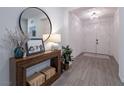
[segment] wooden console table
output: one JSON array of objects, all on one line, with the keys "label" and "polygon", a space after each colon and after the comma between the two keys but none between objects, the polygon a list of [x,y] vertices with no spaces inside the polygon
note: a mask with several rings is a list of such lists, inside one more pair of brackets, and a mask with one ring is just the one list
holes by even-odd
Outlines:
[{"label": "wooden console table", "polygon": [[50,59],[50,65],[56,68],[56,71],[57,73],[43,84],[44,85],[49,85],[53,83],[56,79],[58,79],[61,73],[61,63],[60,59],[61,55],[61,51],[60,50],[56,50],[54,51],[49,51],[42,53],[37,54],[23,58],[20,59],[10,58],[10,84],[11,82],[10,86],[11,85],[26,86],[27,85],[26,78],[26,69],[37,64],[44,62],[46,60]]}]

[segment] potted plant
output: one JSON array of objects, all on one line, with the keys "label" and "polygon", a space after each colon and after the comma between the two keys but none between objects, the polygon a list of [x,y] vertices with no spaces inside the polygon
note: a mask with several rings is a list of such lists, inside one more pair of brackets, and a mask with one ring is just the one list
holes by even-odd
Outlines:
[{"label": "potted plant", "polygon": [[63,63],[64,67],[62,67],[66,70],[69,69],[69,62],[72,61],[73,61],[72,58],[71,53],[72,55],[72,50],[69,46],[68,44],[65,48],[65,46],[62,46],[62,58],[64,65]]}]

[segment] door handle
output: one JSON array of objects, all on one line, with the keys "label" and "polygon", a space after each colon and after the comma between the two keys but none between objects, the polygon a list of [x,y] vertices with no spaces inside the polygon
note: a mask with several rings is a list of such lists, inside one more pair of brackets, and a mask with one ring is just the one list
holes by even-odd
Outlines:
[{"label": "door handle", "polygon": [[96,39],[96,44],[98,44],[98,39]]}]

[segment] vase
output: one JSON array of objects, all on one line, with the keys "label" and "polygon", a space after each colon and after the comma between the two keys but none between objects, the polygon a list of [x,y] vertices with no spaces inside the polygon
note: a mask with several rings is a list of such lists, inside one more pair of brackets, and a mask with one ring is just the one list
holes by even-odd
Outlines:
[{"label": "vase", "polygon": [[68,70],[69,68],[69,63],[65,63],[64,66],[64,70]]},{"label": "vase", "polygon": [[17,47],[16,49],[15,47],[14,54],[15,58],[23,58],[24,54],[24,49],[21,47]]}]

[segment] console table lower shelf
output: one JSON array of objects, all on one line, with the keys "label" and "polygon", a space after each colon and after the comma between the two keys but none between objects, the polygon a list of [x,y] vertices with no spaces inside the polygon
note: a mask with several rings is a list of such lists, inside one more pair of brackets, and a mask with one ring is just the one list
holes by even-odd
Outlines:
[{"label": "console table lower shelf", "polygon": [[[42,84],[39,86],[49,86],[50,85],[60,77],[60,75],[56,74],[47,80]],[[30,85],[27,81],[27,86],[31,86]]]},{"label": "console table lower shelf", "polygon": [[10,85],[25,86],[29,85],[29,83],[27,83],[26,70],[28,68],[43,62],[46,62],[44,61],[50,59],[50,66],[55,68],[56,69],[56,73],[42,84],[40,85],[43,86],[50,85],[56,80],[60,77],[61,73],[61,60],[60,62],[61,55],[61,51],[59,50],[55,50],[57,51],[48,51],[43,53],[37,54],[23,58],[20,59],[10,58],[10,80],[11,84]]}]

